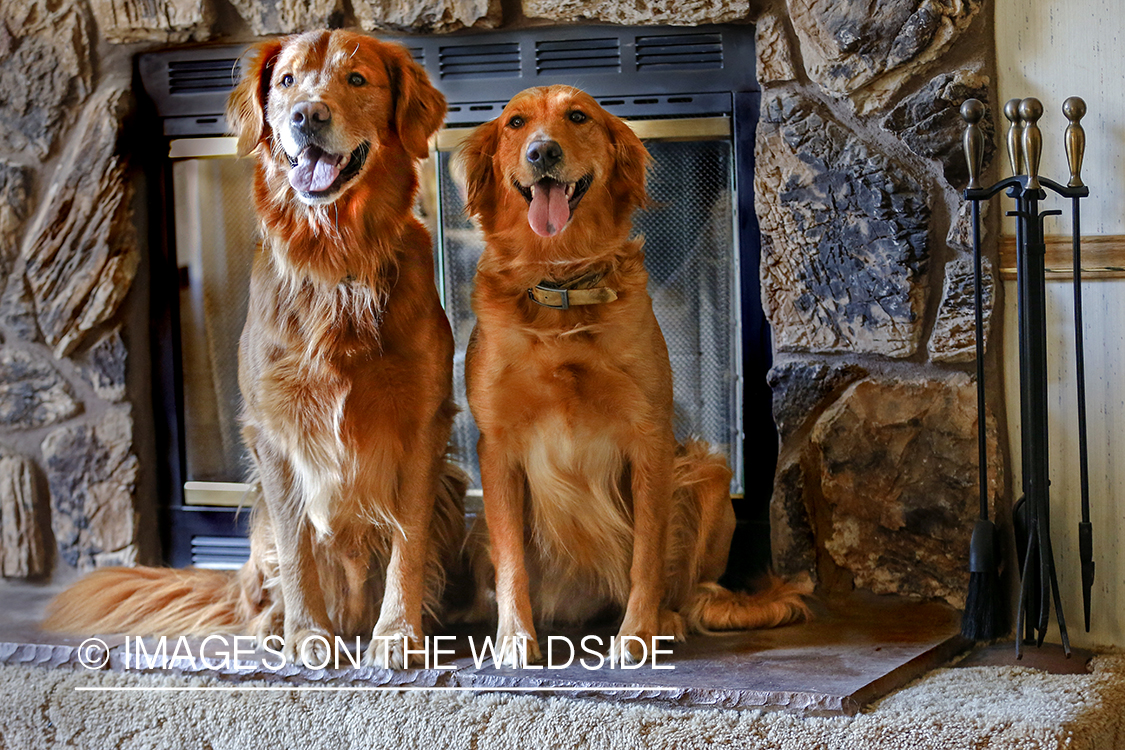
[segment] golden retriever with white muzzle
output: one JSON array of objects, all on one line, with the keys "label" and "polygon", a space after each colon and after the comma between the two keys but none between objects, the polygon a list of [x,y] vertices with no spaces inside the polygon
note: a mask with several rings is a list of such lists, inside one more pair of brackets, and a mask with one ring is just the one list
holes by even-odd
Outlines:
[{"label": "golden retriever with white muzzle", "polygon": [[238,153],[257,156],[252,197],[261,219],[263,241],[254,258],[249,311],[240,346],[239,379],[244,401],[243,434],[255,466],[259,494],[252,521],[251,558],[237,576],[208,570],[114,569],[95,572],[55,600],[45,628],[58,631],[174,634],[249,631],[261,639],[283,634],[286,655],[323,665],[333,634],[378,636],[367,651],[366,662],[393,667],[408,666],[404,648],[422,647],[424,607],[437,607],[445,571],[457,563],[463,536],[462,474],[444,460],[455,408],[450,399],[453,337],[435,288],[430,235],[411,213],[416,189],[415,161],[428,155],[427,140],[444,120],[445,102],[404,48],[346,31],[321,31],[260,43],[230,99],[228,118],[238,135]]}]

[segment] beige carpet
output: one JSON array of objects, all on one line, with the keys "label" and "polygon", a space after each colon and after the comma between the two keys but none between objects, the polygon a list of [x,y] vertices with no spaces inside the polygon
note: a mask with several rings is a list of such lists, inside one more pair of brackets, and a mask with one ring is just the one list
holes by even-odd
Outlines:
[{"label": "beige carpet", "polygon": [[[791,713],[672,708],[510,693],[344,692],[230,692],[217,680],[0,665],[0,749],[19,750],[53,747],[130,750],[157,748],[228,750],[303,748],[437,748],[441,750],[555,748],[815,748],[819,750],[1005,748],[1066,748],[1076,750],[1125,748],[1125,653],[1096,657],[1091,675],[1057,676],[1026,668],[982,667],[937,670],[853,717],[805,717]],[[130,692],[86,692],[76,687],[144,686],[146,690]],[[151,687],[190,686],[204,689],[187,692],[160,692]]]}]

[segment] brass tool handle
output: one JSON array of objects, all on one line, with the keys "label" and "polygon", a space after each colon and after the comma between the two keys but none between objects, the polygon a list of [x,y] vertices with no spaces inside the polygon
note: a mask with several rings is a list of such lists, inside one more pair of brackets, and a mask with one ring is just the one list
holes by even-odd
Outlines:
[{"label": "brass tool handle", "polygon": [[1022,100],[1019,107],[1019,114],[1024,123],[1023,134],[1023,148],[1026,161],[1028,178],[1026,188],[1037,191],[1042,189],[1038,174],[1042,152],[1042,137],[1037,123],[1043,113],[1043,106],[1038,99],[1029,97]]},{"label": "brass tool handle", "polygon": [[1003,109],[1004,114],[1010,123],[1006,138],[1008,155],[1013,175],[1021,175],[1025,173],[1024,168],[1023,147],[1022,142],[1023,124],[1019,113],[1020,99],[1011,99],[1005,105]]},{"label": "brass tool handle", "polygon": [[985,107],[980,101],[974,98],[969,98],[963,103],[960,109],[960,114],[966,125],[963,135],[963,144],[969,175],[968,189],[980,189],[979,178],[983,159],[984,145],[983,134],[978,124],[984,115]]},{"label": "brass tool handle", "polygon": [[1084,130],[1080,122],[1087,110],[1084,100],[1077,96],[1073,96],[1066,99],[1062,106],[1063,114],[1069,122],[1065,132],[1065,147],[1070,173],[1069,187],[1084,187],[1080,174],[1083,161],[1086,140]]}]

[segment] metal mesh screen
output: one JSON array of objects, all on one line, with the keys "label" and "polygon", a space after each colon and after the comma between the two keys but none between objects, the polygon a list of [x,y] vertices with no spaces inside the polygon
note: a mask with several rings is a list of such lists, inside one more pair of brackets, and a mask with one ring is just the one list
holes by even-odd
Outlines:
[{"label": "metal mesh screen", "polygon": [[[652,206],[635,216],[635,231],[645,236],[646,265],[650,275],[649,291],[667,344],[673,370],[677,438],[699,435],[727,456],[735,473],[731,492],[742,493],[740,315],[737,296],[738,273],[733,202],[732,147],[727,140],[648,142],[655,163],[648,182]],[[450,154],[441,153],[438,162],[441,203],[440,231],[437,236],[445,302],[456,340],[454,396],[459,405],[467,405],[464,380],[464,354],[474,322],[470,298],[476,265],[484,246],[482,236],[465,217],[462,198],[449,172]],[[480,487],[475,450],[478,432],[466,408],[455,421],[453,441],[457,454],[471,474],[476,488]]]},{"label": "metal mesh screen", "polygon": [[741,493],[741,411],[738,398],[741,390],[740,315],[736,293],[738,274],[733,208],[732,146],[728,141],[653,142],[647,145],[655,164],[648,183],[652,206],[635,217],[635,229],[645,236],[646,267],[650,275],[649,289],[672,363],[677,437],[700,436],[726,455],[735,473],[731,492]]}]

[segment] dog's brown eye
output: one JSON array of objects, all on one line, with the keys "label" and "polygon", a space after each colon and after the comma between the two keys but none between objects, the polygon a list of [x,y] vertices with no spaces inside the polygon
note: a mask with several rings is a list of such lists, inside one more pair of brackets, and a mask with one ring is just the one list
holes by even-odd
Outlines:
[{"label": "dog's brown eye", "polygon": [[286,74],[281,77],[280,81],[280,85],[285,88],[290,87],[294,82],[294,77],[290,74]]},{"label": "dog's brown eye", "polygon": [[569,113],[568,117],[572,123],[580,124],[584,122],[588,119],[588,116],[583,112],[575,110]]},{"label": "dog's brown eye", "polygon": [[523,118],[519,116],[516,116],[511,118],[508,122],[508,127],[515,129],[522,127],[525,123]]},{"label": "dog's brown eye", "polygon": [[359,73],[354,72],[348,75],[348,83],[352,86],[358,87],[362,86],[366,83],[366,79]]}]

